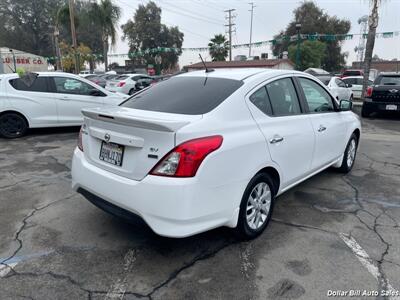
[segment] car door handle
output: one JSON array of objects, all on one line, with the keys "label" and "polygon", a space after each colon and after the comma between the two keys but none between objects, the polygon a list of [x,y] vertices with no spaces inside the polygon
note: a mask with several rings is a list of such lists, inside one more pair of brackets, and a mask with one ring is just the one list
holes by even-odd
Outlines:
[{"label": "car door handle", "polygon": [[318,129],[318,132],[322,132],[326,130],[326,129],[327,128],[322,125],[320,125]]},{"label": "car door handle", "polygon": [[61,97],[60,97],[57,99],[64,101],[68,101],[71,99],[69,97],[65,96]]},{"label": "car door handle", "polygon": [[285,139],[282,137],[275,137],[271,139],[268,141],[272,144],[275,144],[283,141]]}]

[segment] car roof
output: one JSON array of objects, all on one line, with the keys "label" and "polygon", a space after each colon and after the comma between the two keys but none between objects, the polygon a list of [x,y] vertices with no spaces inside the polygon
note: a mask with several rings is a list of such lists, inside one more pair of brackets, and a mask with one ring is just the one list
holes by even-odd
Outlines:
[{"label": "car roof", "polygon": [[346,76],[341,79],[361,79],[364,77],[362,76]]},{"label": "car roof", "polygon": [[177,75],[177,77],[207,77],[222,78],[236,80],[244,80],[248,78],[253,77],[256,75],[262,75],[268,78],[286,74],[292,74],[297,71],[289,70],[268,69],[264,68],[218,68],[211,72],[205,72],[205,70],[193,71]]}]

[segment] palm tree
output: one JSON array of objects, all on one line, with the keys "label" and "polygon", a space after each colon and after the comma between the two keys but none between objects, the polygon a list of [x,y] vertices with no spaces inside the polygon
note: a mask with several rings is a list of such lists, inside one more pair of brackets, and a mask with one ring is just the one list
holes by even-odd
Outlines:
[{"label": "palm tree", "polygon": [[376,29],[378,25],[379,15],[378,11],[381,0],[371,0],[372,8],[368,23],[369,28],[366,45],[365,51],[364,64],[364,76],[363,81],[362,98],[364,99],[366,89],[368,85],[369,76],[372,58],[375,41]]},{"label": "palm tree", "polygon": [[105,71],[107,71],[108,63],[108,59],[107,57],[110,44],[110,40],[113,47],[116,43],[116,35],[117,37],[116,28],[119,19],[121,15],[121,11],[120,7],[113,4],[112,0],[101,0],[100,3],[93,3],[92,17],[95,22],[101,29],[102,34],[103,50],[103,55],[105,67]]},{"label": "palm tree", "polygon": [[220,34],[217,34],[211,39],[209,45],[208,43],[209,48],[209,52],[212,58],[212,61],[225,61],[225,60],[228,55],[229,47],[229,43],[226,39],[224,35]]}]

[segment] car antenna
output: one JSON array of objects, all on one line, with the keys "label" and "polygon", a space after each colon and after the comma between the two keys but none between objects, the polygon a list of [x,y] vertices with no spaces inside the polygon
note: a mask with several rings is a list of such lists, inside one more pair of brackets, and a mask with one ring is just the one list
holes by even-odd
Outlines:
[{"label": "car antenna", "polygon": [[212,72],[215,70],[213,69],[208,69],[200,53],[199,56],[205,68],[205,72],[207,73]]}]

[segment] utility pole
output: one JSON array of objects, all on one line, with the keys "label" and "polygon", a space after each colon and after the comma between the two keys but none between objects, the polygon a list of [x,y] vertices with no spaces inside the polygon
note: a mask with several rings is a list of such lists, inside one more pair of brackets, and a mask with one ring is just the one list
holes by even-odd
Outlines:
[{"label": "utility pole", "polygon": [[63,70],[62,67],[61,54],[60,50],[58,36],[59,38],[59,31],[57,26],[56,26],[53,33],[54,37],[55,48],[56,52],[56,61],[57,71],[61,71]]},{"label": "utility pole", "polygon": [[248,4],[252,5],[251,6],[251,10],[249,10],[251,13],[251,17],[250,30],[249,47],[249,59],[251,56],[251,50],[252,36],[252,32],[253,20],[253,16],[254,8],[255,6],[253,2],[252,2]]},{"label": "utility pole", "polygon": [[296,26],[297,36],[297,42],[296,59],[296,69],[299,70],[300,70],[300,47],[301,37],[300,32],[302,25],[299,23],[298,23],[294,26]]},{"label": "utility pole", "polygon": [[229,39],[229,61],[232,61],[232,27],[236,24],[232,23],[232,19],[233,17],[232,12],[236,10],[234,9],[225,10],[228,14],[228,24],[224,25],[228,27]]},{"label": "utility pole", "polygon": [[78,74],[79,74],[79,70],[80,66],[78,64],[79,59],[78,58],[77,47],[77,43],[75,27],[74,18],[74,0],[69,0],[69,8],[70,16],[71,30],[73,47],[75,62],[75,73]]},{"label": "utility pole", "polygon": [[379,5],[381,2],[381,0],[374,0],[370,2],[372,6],[370,16],[369,14],[368,27],[369,27],[368,32],[365,51],[364,60],[364,70],[363,81],[362,96],[362,100],[364,100],[366,91],[368,84],[370,70],[372,58],[376,34],[376,30],[378,25],[379,17]]}]

